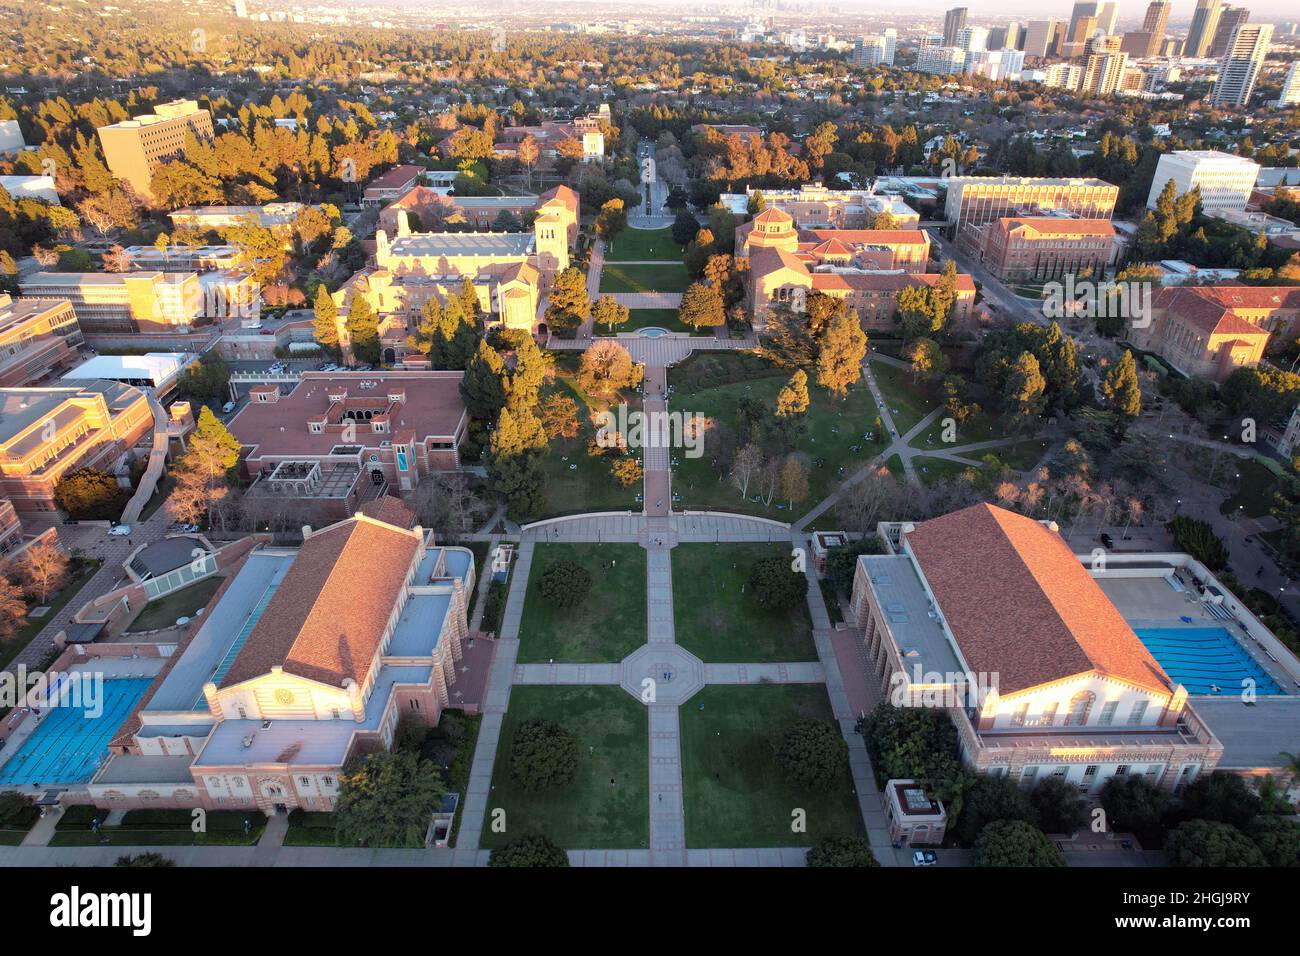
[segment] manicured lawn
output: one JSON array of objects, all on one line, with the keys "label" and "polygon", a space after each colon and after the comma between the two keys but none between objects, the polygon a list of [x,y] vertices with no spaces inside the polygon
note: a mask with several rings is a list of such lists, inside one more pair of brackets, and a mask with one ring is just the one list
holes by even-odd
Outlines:
[{"label": "manicured lawn", "polygon": [[[100,567],[100,561],[88,558],[72,571],[70,581],[46,605],[50,610],[40,618],[31,618],[8,639],[0,642],[0,667],[7,666],[55,616],[60,610],[76,597],[78,593]],[[31,602],[28,606],[38,606]]]},{"label": "manicured lawn", "polygon": [[956,478],[972,466],[963,463],[945,459],[918,456],[911,461],[920,481],[926,486],[930,486],[942,481]]},{"label": "manicured lawn", "polygon": [[872,362],[871,370],[890,410],[900,436],[904,435],[939,405],[925,382],[913,384],[911,372],[882,362]]},{"label": "manicured lawn", "polygon": [[1233,466],[1224,467],[1220,470],[1229,476],[1240,475],[1240,479],[1232,479],[1237,485],[1232,494],[1221,503],[1220,510],[1225,515],[1235,514],[1240,507],[1244,517],[1257,518],[1269,514],[1272,506],[1277,476],[1264,465],[1253,459],[1238,459]]},{"label": "manicured lawn", "polygon": [[1024,471],[1034,467],[1041,459],[1051,445],[1050,441],[1045,439],[1029,439],[1008,445],[994,447],[973,453],[970,457],[981,457],[986,454],[993,454],[1004,464],[1017,471]]},{"label": "manicured lawn", "polygon": [[[846,758],[840,782],[829,792],[807,792],[787,782],[776,756],[787,730],[799,718],[833,719],[829,701],[824,685],[753,685],[743,686],[712,685],[705,688],[680,709],[686,843],[690,848],[808,846],[827,836],[862,836],[864,831]],[[803,810],[807,832],[792,832],[793,811]]]},{"label": "manicured lawn", "polygon": [[672,550],[674,616],[677,642],[708,663],[734,662],[812,661],[817,659],[806,601],[785,612],[772,612],[760,606],[746,584],[753,564],[762,557],[777,556],[789,559],[789,545],[756,543],[681,544]]},{"label": "manicured lawn", "polygon": [[649,327],[663,328],[669,331],[696,334],[696,329],[680,321],[677,310],[673,309],[635,309],[629,311],[629,319],[627,323],[616,327],[611,331],[608,326],[595,326],[595,332],[600,335],[613,335],[623,332],[630,332]]},{"label": "manicured lawn", "polygon": [[[805,456],[810,468],[807,499],[793,504],[774,496],[769,503],[754,499],[760,492],[752,480],[745,498],[730,479],[731,461],[713,461],[706,438],[703,456],[693,459],[676,450],[672,491],[681,498],[674,507],[693,510],[710,509],[764,516],[787,522],[830,494],[846,478],[884,449],[887,444],[879,413],[864,380],[851,388],[846,399],[838,400],[813,382],[808,383],[811,403],[806,415],[807,432],[794,449]],[[768,408],[775,408],[776,397],[791,373],[768,365],[751,356],[712,353],[703,359],[705,368],[716,369],[716,374],[704,375],[670,369],[670,381],[676,389],[670,401],[671,409],[687,415],[698,413],[734,429],[738,403],[745,398],[755,399]],[[703,361],[691,358],[684,366]]]},{"label": "manicured lawn", "polygon": [[945,423],[946,415],[942,416],[914,437],[909,444],[915,448],[950,449],[963,445],[1007,437],[1005,429],[999,424],[997,417],[982,411],[960,424],[954,423],[953,442],[944,442]]},{"label": "manicured lawn", "polygon": [[[564,848],[639,848],[648,845],[649,779],[647,708],[618,687],[514,686],[507,711],[504,717],[480,845],[489,849],[504,845],[519,836],[540,832]],[[573,782],[556,790],[537,792],[523,790],[510,773],[510,756],[516,727],[536,717],[559,723],[579,741],[579,773]],[[504,810],[505,832],[495,832],[492,824]]]},{"label": "manicured lawn", "polygon": [[583,393],[574,376],[578,353],[560,353],[556,366],[556,382],[544,390],[544,395],[557,390],[574,399],[578,406],[579,434],[573,439],[553,439],[541,463],[546,479],[546,517],[594,511],[640,511],[635,497],[643,491],[640,484],[625,489],[610,473],[611,456],[594,457],[588,454],[588,443],[597,430],[590,420],[591,409],[603,409],[625,402],[632,408],[640,408],[640,395],[634,392],[613,402],[596,401]]},{"label": "manicured lawn", "polygon": [[147,604],[127,628],[128,632],[149,631],[173,626],[180,617],[193,617],[196,611],[204,607],[224,581],[223,577],[213,575]]},{"label": "manicured lawn", "polygon": [[661,229],[647,230],[629,228],[618,234],[611,245],[606,243],[605,258],[607,262],[662,260],[681,261],[683,248],[673,241],[670,226]]},{"label": "manicured lawn", "polygon": [[623,265],[608,262],[602,269],[599,292],[628,293],[655,291],[662,292],[684,292],[690,282],[690,276],[682,263],[668,263],[649,265]]},{"label": "manicured lawn", "polygon": [[[534,550],[520,630],[519,661],[618,662],[646,641],[646,551],[635,544],[538,544]],[[562,609],[551,604],[539,593],[539,579],[548,564],[561,560],[574,561],[590,571],[593,586],[587,597],[576,607]]]}]

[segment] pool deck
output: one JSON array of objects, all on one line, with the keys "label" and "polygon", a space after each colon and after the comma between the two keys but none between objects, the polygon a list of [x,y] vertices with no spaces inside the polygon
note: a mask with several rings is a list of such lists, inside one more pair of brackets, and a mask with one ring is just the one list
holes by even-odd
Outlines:
[{"label": "pool deck", "polygon": [[[1292,681],[1284,669],[1268,658],[1241,625],[1223,620],[1211,614],[1206,604],[1193,598],[1189,592],[1178,593],[1160,576],[1129,578],[1094,578],[1131,627],[1167,628],[1171,629],[1215,627],[1226,631],[1249,656],[1282,690],[1283,695],[1294,694]],[[1213,695],[1191,695],[1194,702],[1218,699]],[[1182,616],[1193,618],[1191,622],[1181,621]]]}]

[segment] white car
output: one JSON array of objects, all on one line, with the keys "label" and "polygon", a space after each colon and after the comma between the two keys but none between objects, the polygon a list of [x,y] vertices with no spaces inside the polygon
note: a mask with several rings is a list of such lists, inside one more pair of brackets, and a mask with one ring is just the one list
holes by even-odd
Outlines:
[{"label": "white car", "polygon": [[129,536],[132,532],[132,526],[124,524],[120,524],[111,528],[107,533],[111,536]]},{"label": "white car", "polygon": [[234,410],[236,406],[236,403],[232,401],[227,401],[222,407],[222,413],[228,414]]},{"label": "white car", "polygon": [[913,861],[915,866],[932,866],[937,864],[937,858],[935,853],[930,851],[915,850],[913,856]]}]

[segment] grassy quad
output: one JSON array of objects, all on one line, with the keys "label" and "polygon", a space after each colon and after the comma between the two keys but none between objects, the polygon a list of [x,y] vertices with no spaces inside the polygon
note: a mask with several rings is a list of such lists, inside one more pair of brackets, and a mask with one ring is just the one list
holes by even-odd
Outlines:
[{"label": "grassy quad", "polygon": [[556,356],[556,381],[543,390],[543,395],[556,391],[562,392],[574,399],[578,406],[579,432],[575,438],[552,440],[542,465],[546,480],[546,517],[593,511],[617,510],[621,511],[640,510],[635,498],[641,491],[640,484],[625,489],[609,472],[611,458],[589,456],[587,447],[596,430],[590,419],[591,412],[626,402],[630,408],[640,408],[640,395],[633,391],[611,403],[597,400],[583,393],[575,378],[580,352],[558,352]]},{"label": "grassy quad", "polygon": [[[680,708],[686,844],[690,848],[808,846],[827,836],[864,836],[864,829],[846,759],[841,782],[828,792],[806,792],[788,782],[777,760],[777,752],[789,727],[800,718],[833,719],[824,685],[757,684],[744,686],[710,685]],[[806,832],[792,832],[792,812],[798,808],[806,811]]]},{"label": "grassy quad", "polygon": [[644,328],[662,328],[672,332],[697,334],[695,329],[681,321],[677,309],[631,309],[628,322],[611,330],[608,326],[595,326],[596,335],[605,336],[637,331]]},{"label": "grassy quad", "polygon": [[[646,552],[636,544],[586,544],[546,543],[535,546],[521,623],[518,660],[522,663],[554,660],[564,662],[618,662],[646,642]],[[557,608],[539,594],[539,578],[548,564],[557,560],[575,561],[592,573],[592,590],[583,602],[574,608]]]},{"label": "grassy quad", "polygon": [[772,612],[761,607],[749,593],[742,593],[755,560],[773,555],[789,557],[789,545],[755,543],[681,544],[672,550],[674,618],[677,642],[707,663],[816,661],[817,656],[808,609],[803,602],[790,611]]},{"label": "grassy quad", "polygon": [[606,262],[634,261],[681,261],[684,249],[672,239],[672,231],[669,226],[661,229],[647,230],[629,228],[619,233],[611,244],[607,242],[604,257]]},{"label": "grassy quad", "polygon": [[654,264],[628,264],[608,263],[602,268],[599,291],[603,293],[684,292],[690,282],[690,276],[682,262],[663,262]]},{"label": "grassy quad", "polygon": [[955,479],[973,466],[948,459],[919,456],[912,460],[912,465],[918,478],[922,484],[928,487],[943,481]]},{"label": "grassy quad", "polygon": [[912,382],[913,375],[910,371],[881,362],[871,362],[871,370],[889,408],[900,437],[904,435],[940,405],[935,395],[933,384],[924,381],[917,383]]},{"label": "grassy quad", "polygon": [[[808,432],[795,450],[806,455],[810,466],[808,497],[791,508],[789,502],[774,497],[769,504],[754,500],[754,488],[745,499],[727,476],[731,463],[720,462],[716,469],[709,454],[691,459],[679,450],[674,455],[672,492],[682,497],[674,506],[687,509],[709,509],[762,516],[787,521],[829,495],[841,482],[881,452],[888,443],[883,427],[877,423],[879,412],[864,380],[851,388],[846,399],[839,401],[810,379],[809,388],[811,403],[806,415]],[[671,409],[685,414],[698,413],[732,426],[735,422],[737,403],[748,396],[774,409],[777,395],[789,378],[790,371],[763,364],[752,356],[716,353],[689,359],[682,368],[703,361],[721,368],[715,385],[710,378],[701,383],[676,368],[669,371],[670,381],[676,388],[671,400]]]},{"label": "grassy quad", "polygon": [[[504,716],[480,846],[491,850],[525,834],[542,833],[564,848],[640,848],[648,845],[649,771],[647,708],[620,688],[604,686],[517,686],[512,689],[508,711]],[[516,728],[526,720],[544,718],[564,726],[578,741],[580,758],[577,779],[554,791],[530,792],[517,785],[510,772],[510,756]],[[505,810],[505,833],[493,831],[493,819],[495,810]]]}]

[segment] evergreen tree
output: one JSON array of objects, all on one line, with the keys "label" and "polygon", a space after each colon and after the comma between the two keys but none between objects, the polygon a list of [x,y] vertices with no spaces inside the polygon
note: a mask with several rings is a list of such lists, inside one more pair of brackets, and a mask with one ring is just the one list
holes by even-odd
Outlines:
[{"label": "evergreen tree", "polygon": [[1101,384],[1102,394],[1116,412],[1130,419],[1136,419],[1141,413],[1141,391],[1137,376],[1135,362],[1131,351],[1125,349],[1119,361],[1109,369]]},{"label": "evergreen tree", "polygon": [[379,320],[366,296],[356,293],[351,299],[347,321],[347,326],[354,354],[363,362],[374,363],[378,361],[380,353],[378,331]]},{"label": "evergreen tree", "polygon": [[704,328],[715,328],[725,323],[725,314],[723,298],[716,286],[694,281],[686,290],[682,297],[679,309],[679,318],[686,324],[698,330]]},{"label": "evergreen tree", "polygon": [[476,353],[466,366],[465,375],[460,385],[461,396],[471,417],[486,423],[493,423],[506,403],[506,370],[504,361],[499,353],[484,341],[480,341]]},{"label": "evergreen tree", "polygon": [[796,369],[787,383],[777,395],[775,415],[779,418],[783,418],[803,414],[809,406],[810,400],[807,384],[807,373],[802,369]]},{"label": "evergreen tree", "polygon": [[867,337],[854,315],[846,315],[832,320],[822,335],[817,363],[817,382],[840,398],[847,393],[848,387],[858,381],[862,373],[862,364],[867,352]]},{"label": "evergreen tree", "polygon": [[313,308],[315,317],[314,324],[314,338],[317,343],[327,350],[336,353],[339,346],[339,340],[337,324],[338,308],[323,282],[318,286]]}]

